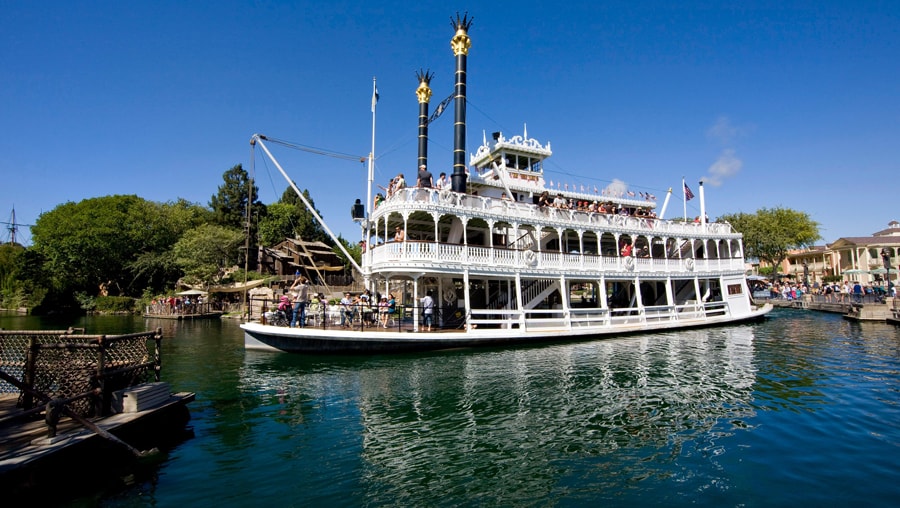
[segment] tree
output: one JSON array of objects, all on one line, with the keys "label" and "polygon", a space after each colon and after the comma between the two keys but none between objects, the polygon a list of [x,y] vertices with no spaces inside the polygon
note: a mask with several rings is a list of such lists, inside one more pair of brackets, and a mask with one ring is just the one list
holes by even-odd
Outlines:
[{"label": "tree", "polygon": [[[212,210],[215,222],[220,226],[237,229],[242,229],[246,227],[247,219],[247,206],[250,198],[249,194],[252,188],[253,201],[251,208],[251,217],[262,218],[266,213],[266,207],[258,199],[259,194],[257,185],[251,183],[248,173],[239,164],[234,166],[223,174],[224,183],[219,187],[217,193],[211,197],[209,205]],[[256,231],[253,224],[256,220],[251,220],[251,238],[255,238]]]},{"label": "tree", "polygon": [[[292,205],[296,208],[296,217],[294,225],[294,234],[308,241],[321,241],[329,245],[334,245],[333,241],[327,234],[321,225],[303,203],[297,195],[295,191],[289,186],[284,192],[279,202]],[[315,208],[315,202],[307,189],[303,189],[302,194],[321,218],[322,212]]]},{"label": "tree", "polygon": [[735,230],[743,234],[744,249],[747,257],[754,257],[766,262],[775,268],[774,274],[792,250],[810,246],[821,237],[819,231],[819,224],[811,219],[807,213],[779,207],[771,209],[762,208],[754,214],[739,213],[721,216],[720,219],[729,222]]},{"label": "tree", "polygon": [[44,267],[54,288],[65,294],[81,291],[91,295],[96,295],[101,284],[121,285],[131,281],[132,277],[127,268],[128,263],[134,260],[137,254],[152,249],[166,234],[160,227],[153,205],[134,195],[116,195],[83,200],[79,203],[67,202],[40,216],[32,230],[33,248],[41,254],[44,260]]},{"label": "tree", "polygon": [[295,225],[299,217],[296,206],[283,203],[275,203],[267,206],[267,216],[259,222],[259,240],[262,245],[271,247],[287,238],[293,238],[295,233]]},{"label": "tree", "polygon": [[90,297],[98,295],[102,284],[112,293],[139,297],[147,287],[159,290],[172,285],[181,273],[180,268],[174,264],[172,247],[186,231],[209,219],[209,212],[200,206],[183,201],[163,204],[148,201],[133,195],[118,195],[87,199],[77,203],[65,203],[42,215],[32,229],[34,259],[42,259],[41,270],[48,281],[46,286],[53,289],[51,305],[66,305],[77,291]]},{"label": "tree", "polygon": [[25,291],[24,281],[21,280],[21,261],[24,257],[25,248],[17,244],[8,243],[0,245],[0,309],[15,309],[19,307],[26,306],[28,302]]},{"label": "tree", "polygon": [[157,293],[173,286],[182,275],[182,270],[175,261],[172,248],[185,232],[198,226],[212,221],[212,215],[209,210],[199,205],[179,198],[177,201],[160,204],[152,203],[153,207],[148,210],[148,223],[151,218],[158,223],[156,229],[159,235],[152,248],[136,254],[135,259],[126,265],[132,276],[128,291],[132,293],[142,289]]},{"label": "tree", "polygon": [[239,249],[244,243],[244,236],[241,231],[216,225],[206,224],[186,232],[174,246],[172,250],[176,264],[183,270],[186,276],[206,285],[218,282],[224,275],[225,269],[235,264],[238,259]]},{"label": "tree", "polygon": [[[299,198],[292,188],[288,187],[279,201],[267,207],[267,215],[259,221],[259,240],[262,245],[271,246],[280,242],[287,238],[299,237],[307,241],[322,241],[329,245],[333,243],[315,218]],[[308,191],[304,189],[303,194],[314,208],[315,204]],[[321,217],[321,212],[316,211]]]}]

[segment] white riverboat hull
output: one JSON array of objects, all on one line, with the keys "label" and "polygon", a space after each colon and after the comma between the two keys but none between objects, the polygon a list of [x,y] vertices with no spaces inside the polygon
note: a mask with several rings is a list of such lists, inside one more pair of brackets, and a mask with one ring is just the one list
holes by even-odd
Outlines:
[{"label": "white riverboat hull", "polygon": [[311,354],[376,354],[444,350],[449,349],[560,342],[586,340],[649,332],[736,324],[763,319],[773,308],[770,303],[739,316],[720,316],[680,319],[676,322],[646,322],[624,323],[608,326],[573,328],[543,328],[531,330],[512,328],[458,331],[422,332],[375,329],[351,330],[338,328],[328,329],[310,327],[300,328],[289,328],[251,322],[240,325],[245,333],[245,349]]}]

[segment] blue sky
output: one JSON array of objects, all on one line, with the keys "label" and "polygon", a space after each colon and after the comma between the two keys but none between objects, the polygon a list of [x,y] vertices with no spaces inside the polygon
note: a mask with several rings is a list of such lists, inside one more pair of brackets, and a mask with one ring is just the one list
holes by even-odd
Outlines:
[{"label": "blue sky", "polygon": [[[244,1],[190,2],[0,2],[0,221],[7,221],[14,206],[18,223],[29,224],[61,203],[112,194],[134,194],[158,202],[183,198],[206,206],[228,169],[239,162],[250,168],[249,139],[254,132],[323,149],[363,156],[370,152],[372,78],[377,76],[376,181],[383,184],[397,172],[413,173],[416,161],[416,70],[434,71],[432,108],[452,91],[454,62],[449,43],[456,10],[474,18],[468,64],[468,153],[474,153],[485,132],[523,133],[552,145],[554,154],[545,165],[546,179],[602,187],[617,179],[662,199],[668,187],[676,189],[667,217],[681,215],[679,187],[683,175],[694,192],[703,178],[709,217],[779,205],[805,211],[818,221],[825,241],[873,233],[898,219],[900,138],[900,8],[898,1],[720,2],[482,2],[448,7],[447,2],[308,2]],[[331,228],[351,240],[360,236],[348,213],[354,198],[366,198],[366,165],[273,147],[276,156],[302,189],[307,187]],[[452,167],[452,113],[447,113],[430,130],[429,165],[434,174]],[[263,202],[275,202],[287,186],[271,165],[256,157],[255,171]],[[699,214],[699,200],[691,200],[687,214]],[[18,239],[30,242],[29,231],[23,227]]]}]

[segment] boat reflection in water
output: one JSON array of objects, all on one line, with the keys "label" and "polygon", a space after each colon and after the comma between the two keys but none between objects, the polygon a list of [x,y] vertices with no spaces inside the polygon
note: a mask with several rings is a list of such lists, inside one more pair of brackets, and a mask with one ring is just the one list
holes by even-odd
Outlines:
[{"label": "boat reflection in water", "polygon": [[[331,358],[248,352],[242,372],[242,391],[261,393],[260,405],[275,407],[265,413],[292,430],[283,438],[299,440],[294,450],[304,464],[298,488],[319,489],[324,500],[332,490],[371,503],[432,504],[453,499],[480,499],[483,504],[532,502],[564,497],[568,500],[608,498],[619,502],[643,496],[661,501],[666,486],[678,481],[680,490],[728,489],[729,476],[716,477],[717,458],[723,451],[720,441],[751,425],[746,421],[756,414],[751,402],[755,378],[753,325],[677,332],[566,345],[368,358]],[[334,471],[335,463],[354,464]],[[663,481],[641,483],[652,476]]]}]

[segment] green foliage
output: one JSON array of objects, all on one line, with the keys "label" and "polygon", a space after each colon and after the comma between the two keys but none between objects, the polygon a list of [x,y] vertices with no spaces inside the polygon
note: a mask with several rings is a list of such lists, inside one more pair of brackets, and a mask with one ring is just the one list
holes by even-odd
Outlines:
[{"label": "green foliage", "polygon": [[0,308],[9,309],[14,309],[25,306],[25,299],[24,284],[20,280],[20,261],[23,256],[24,248],[18,245],[8,244],[0,245]]},{"label": "green foliage", "polygon": [[[278,244],[286,238],[292,238],[299,237],[306,241],[321,241],[329,245],[333,244],[330,238],[311,212],[306,207],[292,188],[288,186],[279,201],[267,207],[267,215],[259,221],[259,240],[262,245],[271,246]],[[316,206],[307,189],[303,190],[303,195],[314,208]],[[321,211],[316,211],[321,217]]]},{"label": "green foliage", "polygon": [[219,284],[243,283],[246,277],[246,281],[251,281],[272,278],[269,276],[252,271],[245,272],[243,269],[237,269],[220,279]]},{"label": "green foliage", "polygon": [[[362,251],[361,247],[358,243],[352,243],[348,241],[341,236],[338,236],[338,240],[340,241],[356,262],[357,264],[361,265],[362,255]],[[348,261],[346,256],[341,249],[335,246],[331,249],[341,260],[344,266],[348,268],[352,266],[350,262]]]},{"label": "green foliage", "polygon": [[74,298],[80,307],[82,309],[89,312],[94,310],[96,308],[96,304],[95,297],[88,294],[84,292],[78,291],[73,294]]},{"label": "green foliage", "polygon": [[43,270],[49,286],[56,292],[63,295],[78,292],[97,295],[101,284],[130,295],[137,295],[147,286],[161,288],[172,283],[179,275],[177,266],[172,263],[169,251],[183,233],[209,218],[209,213],[199,206],[180,200],[174,203],[161,204],[147,201],[134,195],[114,195],[65,203],[42,215],[32,229],[33,249],[41,257]]},{"label": "green foliage", "polygon": [[244,242],[244,235],[240,231],[215,225],[205,224],[187,232],[183,236],[175,245],[172,251],[176,263],[183,271],[185,275],[206,284],[213,284],[219,281],[224,274],[224,270],[236,263],[239,252],[239,248]]},{"label": "green foliage", "polygon": [[234,166],[223,174],[224,183],[219,187],[217,193],[211,197],[209,205],[212,210],[215,223],[221,226],[236,229],[243,229],[247,224],[247,206],[249,202],[251,189],[254,200],[251,207],[251,216],[257,219],[251,221],[251,238],[255,238],[256,233],[254,223],[266,215],[266,207],[258,199],[259,194],[258,187],[251,183],[248,173],[239,164]]},{"label": "green foliage", "polygon": [[724,215],[719,219],[729,222],[735,230],[743,234],[743,241],[746,257],[755,257],[775,267],[780,266],[791,250],[810,246],[821,237],[819,231],[819,224],[811,219],[807,213],[779,207],[771,209],[762,208],[754,214],[743,213]]},{"label": "green foliage", "polygon": [[269,247],[273,246],[285,240],[285,238],[294,238],[294,233],[295,225],[299,217],[296,206],[282,203],[275,203],[267,207],[267,216],[259,222],[259,238],[260,244]]},{"label": "green foliage", "polygon": [[94,299],[94,309],[99,312],[117,313],[134,312],[135,301],[136,300],[130,297],[112,296],[99,296]]}]

